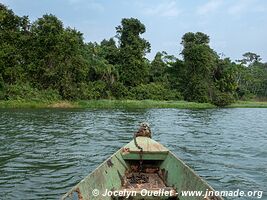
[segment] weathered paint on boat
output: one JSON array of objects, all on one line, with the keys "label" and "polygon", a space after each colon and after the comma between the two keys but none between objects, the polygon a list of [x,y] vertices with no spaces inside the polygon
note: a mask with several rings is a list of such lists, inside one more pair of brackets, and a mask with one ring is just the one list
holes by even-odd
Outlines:
[{"label": "weathered paint on boat", "polygon": [[[161,144],[147,137],[137,137],[136,140],[139,146],[144,150],[140,154],[140,149],[137,148],[133,140],[115,153],[90,174],[63,196],[62,199],[102,200],[109,199],[126,199],[121,197],[120,198],[107,196],[103,196],[106,190],[109,191],[134,191],[137,195],[130,198],[131,199],[177,199],[182,200],[186,199],[195,200],[223,200],[223,198],[218,196],[207,197],[201,196],[196,196],[186,197],[181,195],[181,191],[203,191],[203,195],[207,191],[214,191],[212,187],[210,186],[202,179],[190,168],[181,160]],[[149,191],[154,191],[160,189],[167,191],[172,191],[172,195],[166,197],[162,196],[158,197],[140,196],[141,189],[146,189]],[[148,181],[146,182],[132,183],[132,180],[144,176]],[[140,159],[142,162],[142,174],[137,170]],[[99,190],[99,195],[92,195],[95,189]]]}]

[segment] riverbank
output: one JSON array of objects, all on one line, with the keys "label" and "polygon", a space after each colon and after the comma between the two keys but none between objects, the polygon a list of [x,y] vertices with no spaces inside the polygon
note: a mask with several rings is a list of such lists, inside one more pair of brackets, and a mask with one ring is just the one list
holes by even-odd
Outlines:
[{"label": "riverbank", "polygon": [[267,101],[238,101],[232,104],[227,106],[227,108],[267,108]]},{"label": "riverbank", "polygon": [[[80,108],[103,109],[116,109],[139,108],[169,108],[192,109],[200,109],[217,108],[213,105],[208,103],[200,103],[181,101],[167,101],[145,100],[98,100],[76,101],[59,101],[55,102],[45,101],[37,101],[15,100],[9,101],[0,101],[0,108]],[[245,101],[238,101],[226,107],[229,108],[267,108],[267,102]]]}]

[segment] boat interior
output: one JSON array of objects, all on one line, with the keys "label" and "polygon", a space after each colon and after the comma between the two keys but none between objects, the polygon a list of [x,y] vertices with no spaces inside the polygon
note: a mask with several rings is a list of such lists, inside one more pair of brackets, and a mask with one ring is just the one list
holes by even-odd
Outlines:
[{"label": "boat interior", "polygon": [[[144,195],[148,199],[178,199],[175,188],[167,184],[168,171],[161,167],[169,152],[166,148],[150,139],[143,138],[141,139],[137,138],[136,141],[142,149],[141,151],[135,144],[135,140],[131,142],[122,149],[121,153],[122,157],[126,164],[127,168],[124,174],[121,178],[121,191],[128,192],[134,194],[134,198],[133,196],[132,199],[144,199]],[[116,199],[124,199],[123,197],[115,198]],[[158,192],[158,196],[154,195]]]},{"label": "boat interior", "polygon": [[[81,199],[85,200],[98,199],[116,199],[120,200],[125,199],[171,199],[182,200],[186,199],[195,200],[203,200],[203,197],[193,197],[187,198],[180,195],[183,190],[192,191],[196,190],[201,191],[213,190],[210,186],[197,175],[183,162],[162,145],[152,139],[145,137],[137,137],[136,141],[132,141],[119,150],[79,183],[71,189],[68,193],[64,195],[62,199]],[[205,200],[220,200],[223,198],[215,197],[209,197]],[[99,195],[91,194],[94,189],[99,190]],[[104,195],[106,191],[112,191],[110,196]],[[114,191],[120,192],[123,196],[113,194]],[[131,193],[131,196],[127,198],[126,193]],[[141,149],[137,147],[136,142]],[[164,193],[159,194],[161,192],[166,192]]]},{"label": "boat interior", "polygon": [[[127,165],[130,166],[126,171],[122,179],[122,186],[120,190],[123,192],[130,193],[134,194],[135,198],[132,197],[132,199],[143,199],[145,195],[147,199],[178,199],[177,196],[176,191],[174,187],[168,186],[167,181],[167,177],[168,175],[166,170],[160,168],[162,161],[158,160],[154,160],[152,161],[148,160],[144,160],[140,162],[140,160],[126,160]],[[124,199],[123,197],[113,199]],[[157,197],[153,194],[158,194],[159,196]],[[167,191],[167,196],[166,194]]]}]

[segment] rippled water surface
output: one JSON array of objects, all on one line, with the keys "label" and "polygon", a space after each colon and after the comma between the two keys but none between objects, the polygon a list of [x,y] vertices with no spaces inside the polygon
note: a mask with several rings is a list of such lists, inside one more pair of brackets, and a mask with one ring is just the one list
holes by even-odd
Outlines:
[{"label": "rippled water surface", "polygon": [[[138,127],[139,122],[148,121],[153,129],[153,138],[161,143],[171,150],[182,159],[211,185],[217,190],[263,190],[263,199],[267,199],[267,109],[219,109],[197,110],[162,109],[132,110],[57,110],[53,109],[17,110],[7,110],[0,110],[0,199],[58,199],[67,191],[118,149],[132,139],[132,134]],[[247,199],[243,197],[237,199]]]}]

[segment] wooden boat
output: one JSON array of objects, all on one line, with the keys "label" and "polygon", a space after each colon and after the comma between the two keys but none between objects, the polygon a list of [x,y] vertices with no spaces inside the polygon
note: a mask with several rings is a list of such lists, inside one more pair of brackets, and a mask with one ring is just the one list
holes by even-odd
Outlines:
[{"label": "wooden boat", "polygon": [[[182,200],[186,199],[195,200],[222,200],[222,197],[214,195],[215,190],[202,179],[190,168],[181,160],[161,144],[148,137],[137,137],[136,140],[133,140],[115,153],[90,174],[63,196],[62,199],[96,200],[115,199],[176,199]],[[188,191],[186,196],[185,195],[184,191]],[[192,192],[199,192],[197,194]],[[190,196],[188,192],[191,192]],[[207,196],[207,192],[210,194]]]}]

